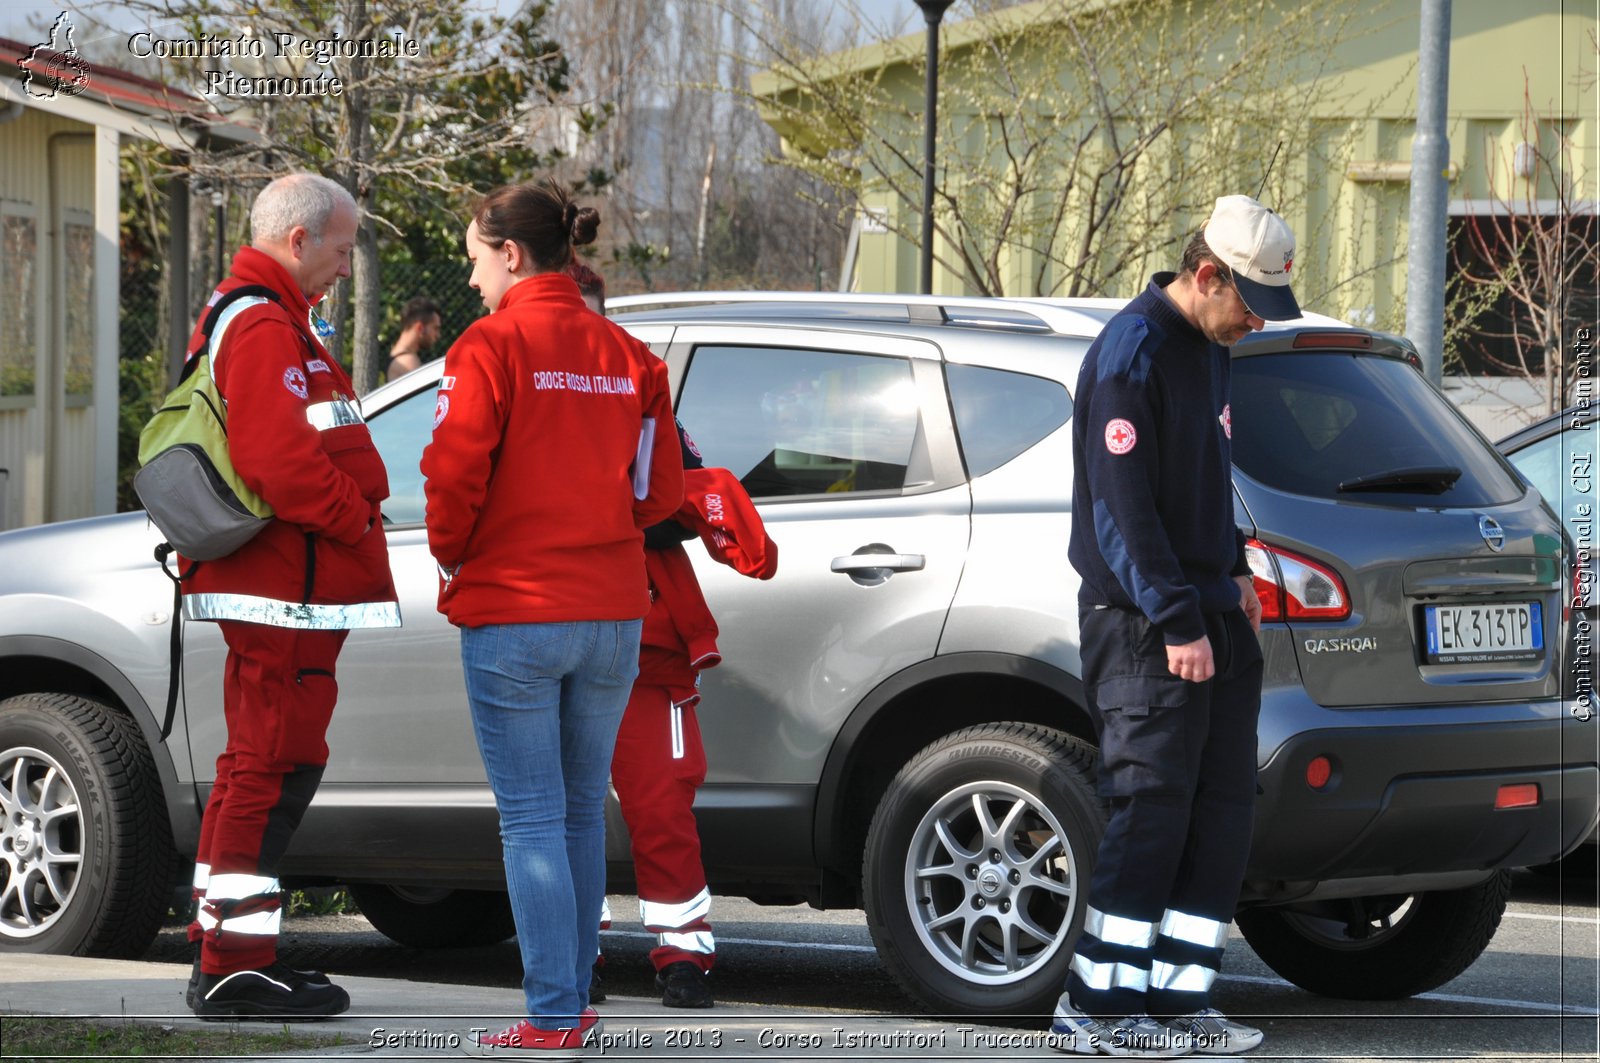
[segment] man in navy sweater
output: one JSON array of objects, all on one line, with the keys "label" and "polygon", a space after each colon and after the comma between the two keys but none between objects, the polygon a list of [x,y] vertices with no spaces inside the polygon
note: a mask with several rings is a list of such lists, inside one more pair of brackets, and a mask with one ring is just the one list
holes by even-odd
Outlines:
[{"label": "man in navy sweater", "polygon": [[1248,196],[1226,196],[1186,248],[1179,273],[1161,273],[1109,323],[1086,354],[1075,395],[1073,525],[1068,555],[1081,578],[1079,605],[1085,690],[1100,742],[1100,786],[1112,815],[1095,863],[1084,930],[1052,1024],[1052,1047],[1082,1054],[1160,1056],[1243,1053],[1261,1043],[1262,1033],[1209,1008],[1209,989],[1218,973],[1251,842],[1262,659],[1257,637],[1260,613],[1233,510],[1229,346],[1268,321],[1301,316],[1289,285],[1295,239],[1284,221]]}]

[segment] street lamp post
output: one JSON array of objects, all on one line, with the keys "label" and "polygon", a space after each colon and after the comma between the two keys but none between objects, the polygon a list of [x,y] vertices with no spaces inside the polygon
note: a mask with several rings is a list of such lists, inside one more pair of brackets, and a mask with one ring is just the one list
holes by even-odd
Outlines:
[{"label": "street lamp post", "polygon": [[914,0],[924,13],[927,25],[927,64],[925,98],[925,124],[920,289],[922,294],[932,294],[934,228],[933,219],[936,137],[938,63],[938,38],[940,22],[953,0]]}]

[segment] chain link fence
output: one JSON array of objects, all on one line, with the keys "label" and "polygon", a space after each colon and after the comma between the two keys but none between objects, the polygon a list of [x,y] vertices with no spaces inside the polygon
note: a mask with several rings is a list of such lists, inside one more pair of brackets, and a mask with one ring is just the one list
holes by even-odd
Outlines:
[{"label": "chain link fence", "polygon": [[389,263],[384,267],[381,287],[383,308],[380,332],[380,349],[386,365],[387,353],[399,336],[401,309],[408,300],[417,296],[426,296],[438,304],[441,320],[440,336],[436,345],[422,356],[425,362],[441,358],[462,332],[485,311],[477,292],[468,286],[470,266],[463,255],[459,261]]},{"label": "chain link fence", "polygon": [[[171,388],[168,376],[168,291],[160,268],[125,269],[121,278],[119,341],[118,510],[127,511],[142,508],[131,488],[131,477],[137,469],[138,437],[152,413]],[[383,267],[379,340],[381,367],[387,364],[387,353],[399,336],[401,310],[406,301],[419,294],[431,297],[439,307],[441,318],[440,340],[425,356],[425,360],[441,358],[464,329],[484,312],[479,295],[467,285],[471,269],[464,256],[459,260],[431,262],[390,262]],[[202,306],[212,290],[209,282],[193,292],[197,306]],[[199,310],[183,313],[186,337]]]}]

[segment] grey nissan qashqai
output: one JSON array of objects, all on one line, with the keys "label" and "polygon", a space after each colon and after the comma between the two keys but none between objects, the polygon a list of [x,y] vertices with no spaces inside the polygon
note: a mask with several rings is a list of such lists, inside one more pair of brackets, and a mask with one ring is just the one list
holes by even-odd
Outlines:
[{"label": "grey nissan qashqai", "polygon": [[[705,675],[701,715],[711,771],[696,808],[714,892],[865,910],[883,961],[912,995],[936,1013],[1047,1012],[1063,982],[1103,822],[1079,673],[1076,579],[1069,565],[1072,387],[1082,354],[1116,303],[741,293],[614,300],[615,319],[668,360],[680,415],[709,463],[733,469],[755,499],[782,556],[777,578],[757,584],[696,557],[726,661]],[[1552,861],[1587,837],[1596,818],[1596,747],[1586,708],[1562,700],[1570,580],[1558,522],[1536,493],[1426,381],[1405,341],[1315,318],[1253,336],[1233,349],[1235,501],[1265,613],[1257,833],[1237,923],[1256,952],[1287,979],[1322,995],[1392,999],[1434,988],[1464,970],[1488,944],[1506,903],[1509,868]],[[171,586],[151,557],[159,536],[139,512],[0,534],[0,950],[136,956],[146,949],[184,874],[224,732],[220,699],[223,646],[213,625],[187,625],[181,708],[170,740],[157,741],[168,676]],[[455,633],[435,610],[436,574],[426,548],[419,455],[429,439],[441,362],[378,389],[363,403],[393,486],[384,512],[405,627],[353,633],[343,653],[327,776],[283,864],[285,882],[345,882],[377,929],[412,946],[469,945],[510,936],[494,807],[468,722]],[[611,816],[612,888],[629,884],[625,832]]]}]

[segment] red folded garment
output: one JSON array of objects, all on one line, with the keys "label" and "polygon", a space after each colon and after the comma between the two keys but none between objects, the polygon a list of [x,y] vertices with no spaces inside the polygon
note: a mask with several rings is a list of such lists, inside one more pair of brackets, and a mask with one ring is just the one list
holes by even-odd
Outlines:
[{"label": "red folded garment", "polygon": [[769,579],[776,573],[778,557],[777,545],[767,533],[755,506],[737,479],[727,469],[709,467],[685,471],[685,502],[673,517],[698,533],[712,556],[743,574],[759,579]]}]

